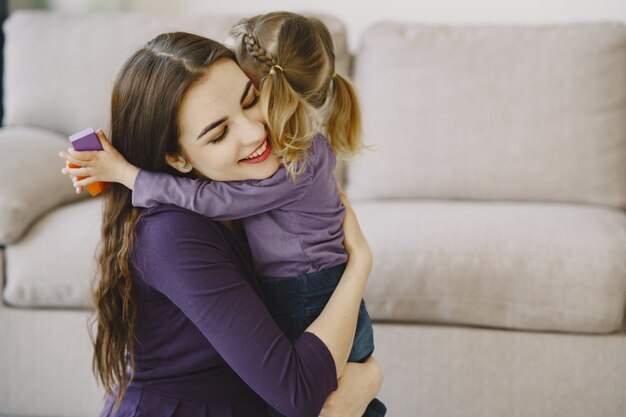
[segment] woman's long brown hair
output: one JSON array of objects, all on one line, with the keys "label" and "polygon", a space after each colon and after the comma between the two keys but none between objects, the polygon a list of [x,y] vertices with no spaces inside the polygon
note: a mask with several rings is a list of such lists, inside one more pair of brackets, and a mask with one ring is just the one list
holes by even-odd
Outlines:
[{"label": "woman's long brown hair", "polygon": [[[235,59],[233,52],[217,42],[192,34],[178,32],[159,35],[131,56],[122,67],[114,84],[111,103],[111,120],[110,139],[114,147],[131,163],[143,169],[182,175],[166,164],[165,154],[179,155],[181,151],[178,140],[179,132],[177,120],[178,107],[190,85],[205,75],[210,65],[220,59]],[[94,344],[93,368],[96,376],[104,386],[106,394],[116,395],[116,409],[120,405],[134,371],[134,337],[136,318],[136,306],[133,299],[133,286],[130,265],[135,231],[141,216],[141,209],[132,207],[131,201],[132,191],[119,184],[113,184],[103,193],[104,203],[102,227],[102,239],[98,255],[100,278],[94,295],[96,312],[95,317],[96,334]]]}]

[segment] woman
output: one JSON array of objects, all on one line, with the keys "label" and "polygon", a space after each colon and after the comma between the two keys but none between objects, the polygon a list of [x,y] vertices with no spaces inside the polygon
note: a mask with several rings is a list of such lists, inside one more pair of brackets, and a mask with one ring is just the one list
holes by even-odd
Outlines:
[{"label": "woman", "polygon": [[[344,226],[346,238],[345,245],[350,257],[341,282],[319,318],[293,343],[278,328],[262,302],[246,246],[228,227],[172,205],[143,210],[132,207],[130,190],[115,183],[106,193],[103,223],[103,245],[99,259],[102,276],[96,295],[98,330],[93,364],[109,395],[103,416],[265,416],[263,400],[287,416],[314,416],[327,413],[344,416],[359,416],[380,388],[381,376],[377,363],[346,364],[354,334],[359,305],[371,265],[371,255],[352,212],[348,208]],[[216,42],[187,33],[161,34],[132,56],[123,67],[113,88],[111,140],[126,160],[143,169],[224,181],[268,178],[278,169],[279,161],[273,156],[253,164],[241,162],[267,138],[267,129],[257,105],[256,93],[235,62],[232,52]],[[229,145],[216,147],[210,138],[226,132],[212,132],[215,123],[222,127],[227,119]],[[183,161],[190,161],[194,171],[189,172]],[[64,155],[69,161],[80,165],[80,161]]]}]

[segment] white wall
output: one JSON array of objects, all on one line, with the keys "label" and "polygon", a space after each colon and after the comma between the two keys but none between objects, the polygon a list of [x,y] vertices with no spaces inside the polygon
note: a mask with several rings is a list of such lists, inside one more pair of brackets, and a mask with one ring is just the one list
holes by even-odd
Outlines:
[{"label": "white wall", "polygon": [[147,10],[163,12],[190,13],[216,13],[229,12],[247,15],[281,9],[295,11],[309,10],[331,13],[350,23],[349,39],[352,50],[357,47],[360,33],[372,22],[382,19],[436,23],[536,23],[599,20],[618,20],[626,22],[626,0],[449,0],[360,0],[316,0],[307,2],[288,0],[242,0],[220,1],[186,0],[175,1],[163,0],[124,0],[129,10]]},{"label": "white wall", "polygon": [[626,0],[446,0],[316,0],[308,2],[289,0],[221,0],[215,1],[195,0],[48,0],[52,8],[69,10],[86,9],[106,9],[119,8],[132,11],[144,11],[182,14],[191,13],[233,13],[243,15],[252,15],[274,10],[307,11],[315,11],[328,13],[338,16],[349,24],[349,37],[350,45],[353,50],[358,47],[358,40],[362,31],[374,21],[385,19],[431,23],[551,23],[581,21],[614,20],[626,22]]}]

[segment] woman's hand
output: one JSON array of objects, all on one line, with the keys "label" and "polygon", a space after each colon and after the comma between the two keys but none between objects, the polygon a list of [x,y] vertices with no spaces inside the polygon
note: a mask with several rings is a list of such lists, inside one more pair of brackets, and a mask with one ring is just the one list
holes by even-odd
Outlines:
[{"label": "woman's hand", "polygon": [[320,417],[361,417],[370,402],[378,393],[382,384],[382,372],[379,365],[374,358],[370,357],[363,363],[347,363],[342,377],[338,379],[338,389],[331,394],[327,399],[321,411]]},{"label": "woman's hand", "polygon": [[360,227],[355,213],[339,183],[337,183],[340,198],[345,207],[345,214],[342,226],[344,234],[344,246],[351,260],[356,261],[370,269],[372,264],[372,254],[368,243]]},{"label": "woman's hand", "polygon": [[[102,146],[103,151],[76,151],[70,148],[66,152],[62,151],[58,155],[66,160],[66,168],[62,168],[62,173],[71,176],[74,185],[77,189],[77,194],[81,191],[83,187],[96,182],[118,182],[132,190],[139,169],[126,161],[122,155],[111,144],[106,137],[103,131],[99,129],[96,134]],[[67,165],[70,163],[80,166],[80,168],[69,168]],[[79,180],[75,177],[86,177]]]}]

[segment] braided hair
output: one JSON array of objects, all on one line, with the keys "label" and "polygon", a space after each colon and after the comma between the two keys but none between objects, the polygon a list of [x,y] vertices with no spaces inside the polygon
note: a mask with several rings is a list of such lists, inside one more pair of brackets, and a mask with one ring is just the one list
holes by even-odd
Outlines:
[{"label": "braided hair", "polygon": [[270,67],[277,65],[273,55],[267,50],[261,46],[261,43],[257,37],[254,33],[246,32],[243,36],[243,42],[245,46],[248,53],[260,62],[265,64]]}]

